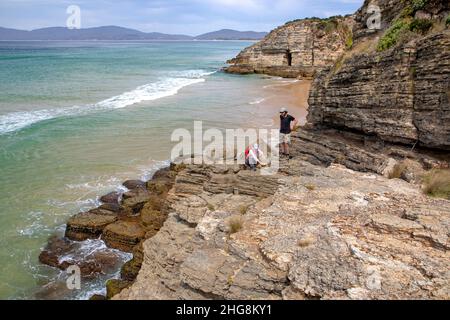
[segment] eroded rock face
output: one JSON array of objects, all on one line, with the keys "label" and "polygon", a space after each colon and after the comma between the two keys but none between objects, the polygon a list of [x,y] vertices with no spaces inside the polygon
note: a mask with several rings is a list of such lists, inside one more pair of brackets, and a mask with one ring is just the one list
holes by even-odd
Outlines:
[{"label": "eroded rock face", "polygon": [[227,72],[240,74],[259,73],[290,78],[305,77],[312,77],[316,71],[333,64],[344,50],[347,42],[351,40],[351,31],[353,20],[350,16],[346,18],[336,18],[327,20],[313,19],[308,19],[291,22],[274,30],[260,42],[242,51],[236,58],[228,62],[232,65],[226,68]]},{"label": "eroded rock face", "polygon": [[381,53],[356,54],[344,62],[339,70],[324,71],[314,81],[309,99],[310,111],[308,118],[309,123],[316,127],[330,127],[356,131],[369,135],[376,135],[385,141],[408,144],[450,150],[450,99],[449,94],[450,72],[450,29],[396,49]]},{"label": "eroded rock face", "polygon": [[[297,158],[284,165],[286,176],[278,176],[280,181],[274,195],[262,199],[254,196],[206,192],[204,180],[193,174],[200,186],[190,186],[194,194],[185,193],[187,186],[181,186],[182,194],[171,191],[171,214],[162,228],[154,237],[145,241],[143,245],[144,258],[141,270],[135,283],[118,295],[116,299],[373,299],[448,299],[450,295],[448,262],[450,201],[427,198],[418,187],[398,179],[390,180],[372,173],[358,173],[337,164],[327,168],[310,164]],[[236,214],[241,214],[242,226],[236,233],[230,234],[228,223]],[[243,205],[249,205],[244,215],[238,208]],[[180,181],[184,185],[187,172]]]},{"label": "eroded rock face", "polygon": [[[450,154],[434,153],[430,152],[424,153],[413,152],[411,148],[399,145],[386,143],[376,137],[336,130],[332,129],[324,130],[311,130],[301,129],[292,133],[292,138],[293,144],[291,150],[291,154],[297,158],[304,160],[316,165],[328,166],[334,163],[343,165],[350,169],[357,171],[377,173],[388,178],[396,165],[402,164],[404,167],[401,178],[409,182],[420,183],[421,176],[428,170],[435,168],[447,168],[450,161]],[[295,168],[291,167],[286,168],[282,166],[280,171],[289,174],[296,174]]]}]

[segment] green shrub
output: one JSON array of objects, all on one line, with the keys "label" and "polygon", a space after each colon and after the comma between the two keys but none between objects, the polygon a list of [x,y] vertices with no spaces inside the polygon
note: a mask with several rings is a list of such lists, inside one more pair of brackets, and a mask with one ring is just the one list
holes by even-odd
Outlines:
[{"label": "green shrub", "polygon": [[416,12],[425,8],[425,7],[428,3],[429,0],[403,0],[404,4],[406,5],[401,14],[401,17],[404,18],[409,17],[413,17]]},{"label": "green shrub", "polygon": [[423,34],[427,33],[431,28],[432,28],[433,24],[430,20],[424,19],[414,19],[411,23],[409,28],[410,30],[411,31]]},{"label": "green shrub", "polygon": [[406,18],[411,17],[414,15],[414,9],[411,7],[413,6],[407,5],[403,10],[401,13],[400,17],[402,18]]},{"label": "green shrub", "polygon": [[409,30],[410,24],[405,20],[397,20],[386,32],[385,34],[380,40],[378,44],[377,50],[379,51],[383,51],[388,49],[392,47],[397,44],[397,42],[401,34],[406,31]]},{"label": "green shrub", "polygon": [[414,10],[414,13],[420,10],[424,9],[428,2],[428,0],[410,0],[412,9]]},{"label": "green shrub", "polygon": [[353,46],[353,36],[351,35],[347,37],[346,42],[346,47],[348,50],[352,48]]},{"label": "green shrub", "polygon": [[326,20],[321,20],[319,23],[319,28],[320,28],[326,32],[328,34],[332,33],[333,32],[338,28],[339,22],[335,19],[324,19]]},{"label": "green shrub", "polygon": [[446,26],[450,26],[450,14],[449,14],[446,20]]}]

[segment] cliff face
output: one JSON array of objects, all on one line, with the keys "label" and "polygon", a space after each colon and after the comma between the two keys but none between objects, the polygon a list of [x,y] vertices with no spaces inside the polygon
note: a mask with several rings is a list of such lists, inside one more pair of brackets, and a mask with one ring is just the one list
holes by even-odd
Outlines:
[{"label": "cliff face", "polygon": [[357,131],[366,134],[375,135],[386,141],[413,144],[417,142],[426,147],[450,149],[450,31],[445,31],[383,53],[357,54],[346,60],[338,71],[323,72],[314,81],[309,100],[310,110],[308,121],[316,127],[325,126]]},{"label": "cliff face", "polygon": [[[367,17],[367,4],[356,13],[355,36],[355,45],[353,49],[343,54],[333,68],[322,71],[316,78],[312,87],[309,101],[310,109],[308,120],[310,124],[316,128],[330,127],[359,132],[363,134],[376,136],[385,141],[397,143],[416,144],[424,147],[450,150],[450,30],[444,29],[442,20],[450,10],[448,1],[425,1],[425,5],[420,10],[412,11],[405,1],[391,1],[378,1],[386,15],[381,25],[386,29],[375,32],[367,29],[363,23]],[[387,50],[376,50],[375,46],[382,41],[391,41],[396,35],[392,30],[392,24],[406,31],[398,37],[398,44]],[[409,31],[419,24],[432,28],[428,35]],[[406,15],[405,10],[410,13],[406,18],[401,18]],[[408,39],[401,43],[402,37]]]},{"label": "cliff face", "polygon": [[254,73],[259,73],[292,78],[301,77],[310,77],[314,75],[316,70],[332,65],[344,50],[347,42],[351,40],[351,26],[353,21],[351,17],[343,18],[338,17],[325,20],[315,19],[308,19],[291,22],[274,30],[260,42],[242,51],[236,58],[228,62],[232,65],[226,68],[226,72],[243,74]]}]

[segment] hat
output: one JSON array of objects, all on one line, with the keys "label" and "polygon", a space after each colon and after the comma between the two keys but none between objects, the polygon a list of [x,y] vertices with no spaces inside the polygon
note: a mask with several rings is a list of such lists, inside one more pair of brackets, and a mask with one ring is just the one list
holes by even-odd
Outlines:
[{"label": "hat", "polygon": [[280,113],[284,113],[288,112],[287,108],[284,107],[280,109]]},{"label": "hat", "polygon": [[254,144],[253,147],[255,150],[259,150],[259,145],[258,144]]}]

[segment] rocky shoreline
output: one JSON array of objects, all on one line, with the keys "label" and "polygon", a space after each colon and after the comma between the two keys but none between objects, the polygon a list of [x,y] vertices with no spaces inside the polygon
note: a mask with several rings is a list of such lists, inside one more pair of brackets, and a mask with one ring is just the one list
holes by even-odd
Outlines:
[{"label": "rocky shoreline", "polygon": [[[128,191],[123,193],[113,192],[100,197],[101,205],[94,209],[77,214],[68,220],[64,237],[52,236],[39,257],[39,261],[44,264],[64,271],[70,266],[77,265],[80,269],[82,278],[91,279],[108,271],[120,268],[121,280],[111,279],[107,284],[107,295],[112,296],[111,292],[115,292],[115,288],[129,285],[137,276],[143,259],[142,246],[143,241],[155,235],[166,220],[168,213],[165,201],[168,192],[173,186],[177,169],[175,165],[157,171],[149,181],[131,180],[126,181],[122,184]],[[118,265],[118,258],[114,251],[107,249],[93,252],[87,256],[81,253],[81,243],[88,240],[102,239],[108,248],[132,254],[133,258],[122,266]],[[98,295],[94,299],[101,299]]]},{"label": "rocky shoreline", "polygon": [[[226,71],[233,73],[263,73],[288,77],[314,77],[309,98],[308,124],[292,134],[292,160],[282,159],[279,172],[272,176],[264,176],[235,165],[197,165],[178,163],[157,172],[150,182],[130,181],[124,183],[130,192],[105,195],[99,208],[74,216],[67,224],[66,239],[53,238],[40,257],[42,262],[64,270],[70,263],[79,265],[85,276],[93,276],[106,265],[101,258],[92,257],[91,261],[62,261],[58,258],[75,249],[71,240],[102,239],[111,248],[133,253],[133,258],[122,267],[121,278],[107,282],[107,297],[93,297],[97,299],[388,299],[450,299],[450,272],[448,265],[450,242],[450,137],[449,130],[450,98],[449,94],[450,72],[449,27],[440,22],[450,11],[447,1],[424,1],[421,8],[411,7],[407,1],[379,0],[383,14],[382,30],[368,32],[363,22],[370,13],[367,1],[355,15],[325,20],[311,19],[296,21],[275,30],[261,42],[243,51]],[[413,33],[414,39],[396,45],[383,53],[375,48],[398,19],[408,21],[429,20],[437,26],[432,34]],[[352,44],[346,43],[349,29],[342,25],[351,25]],[[334,53],[327,58],[316,54],[322,49],[324,54]],[[227,154],[227,158],[236,159],[236,154]]]},{"label": "rocky shoreline", "polygon": [[[293,134],[292,161],[282,160],[279,174],[268,177],[249,171],[238,165],[187,165],[180,162],[158,171],[149,182],[129,181],[123,184],[130,190],[123,194],[111,193],[101,198],[103,204],[98,208],[74,216],[67,222],[66,239],[52,238],[40,257],[41,262],[63,270],[73,264],[78,264],[85,278],[94,277],[110,265],[113,255],[98,253],[81,261],[56,262],[69,251],[74,252],[77,241],[101,238],[109,247],[132,253],[134,257],[121,267],[121,278],[107,281],[107,296],[93,296],[92,300],[113,299],[413,299],[446,299],[450,297],[446,264],[449,249],[450,201],[433,199],[423,194],[420,179],[428,170],[449,168],[450,158],[413,151],[400,145],[381,145],[375,141],[344,132],[300,129]],[[399,163],[406,163],[400,179],[389,179],[390,174]]]},{"label": "rocky shoreline", "polygon": [[[160,231],[143,243],[143,259],[140,272],[131,286],[117,288],[120,293],[112,299],[263,299],[449,299],[448,266],[450,200],[431,198],[423,193],[419,177],[426,173],[427,164],[436,169],[448,167],[450,162],[417,152],[407,154],[407,148],[394,146],[391,153],[365,149],[363,145],[352,144],[348,141],[330,152],[329,145],[336,141],[324,140],[326,136],[302,129],[293,135],[294,159],[282,160],[279,174],[267,177],[235,166],[215,165],[187,165],[180,168],[167,200],[170,214]],[[396,164],[407,160],[402,179],[388,178]],[[345,164],[358,163],[366,163],[350,170]]]}]

